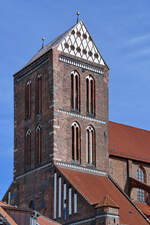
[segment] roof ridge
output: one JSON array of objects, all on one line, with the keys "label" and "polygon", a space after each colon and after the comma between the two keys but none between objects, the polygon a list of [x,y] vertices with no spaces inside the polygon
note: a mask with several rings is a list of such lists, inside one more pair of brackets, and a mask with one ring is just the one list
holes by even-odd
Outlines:
[{"label": "roof ridge", "polygon": [[122,123],[112,121],[108,121],[108,125],[110,123],[123,126],[128,127],[134,129],[142,130],[148,132],[150,132],[150,130],[145,130],[147,129],[137,127],[130,125]]},{"label": "roof ridge", "polygon": [[[42,48],[40,48],[30,60],[20,69],[17,73],[21,70],[25,68],[31,64],[36,60],[46,53],[51,49],[57,46],[62,39],[78,24],[76,24],[74,25],[70,28],[64,32],[59,35],[55,38]],[[79,22],[81,22],[80,20]]]}]

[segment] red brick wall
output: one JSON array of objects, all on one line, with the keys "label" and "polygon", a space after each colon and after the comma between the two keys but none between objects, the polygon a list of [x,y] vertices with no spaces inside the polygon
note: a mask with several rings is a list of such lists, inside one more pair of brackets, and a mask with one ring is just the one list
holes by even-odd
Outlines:
[{"label": "red brick wall", "polygon": [[[52,138],[49,134],[52,130],[52,124],[48,122],[53,118],[52,109],[48,107],[52,104],[52,79],[53,81],[52,72],[52,67],[51,56],[50,56],[49,62],[40,67],[39,69],[25,77],[22,77],[19,81],[18,78],[19,75],[15,77],[14,82],[14,89],[15,115],[14,122],[15,126],[14,137],[14,177],[24,173],[24,158],[25,136],[25,130],[30,129],[31,131],[31,168],[35,168],[35,130],[38,124],[39,124],[42,130],[42,165],[49,161],[49,154],[52,153]],[[35,81],[38,74],[42,74],[42,114],[36,116],[35,109]],[[31,82],[31,118],[25,120],[25,85],[28,80],[32,81]]]},{"label": "red brick wall", "polygon": [[[107,130],[108,108],[108,88],[106,80],[102,75],[96,74],[93,72],[87,71],[72,65],[66,64],[68,63],[59,62],[58,57],[59,53],[55,49],[53,54],[54,70],[54,117],[55,121],[54,123],[55,127],[54,130],[54,143],[56,147],[54,150],[54,159],[57,160],[71,162],[72,160],[71,156],[72,152],[71,127],[71,126],[74,121],[78,122],[81,128],[81,164],[85,166],[86,140],[86,129],[90,124],[94,127],[96,135],[96,168],[103,170],[108,170],[108,161],[107,138]],[[96,122],[91,121],[90,118],[84,119],[79,116],[81,115],[86,116],[86,77],[91,74],[94,77],[96,85],[96,114],[95,119],[105,121],[107,124],[103,124]],[[76,70],[80,75],[81,104],[80,113],[76,113],[74,117],[70,114],[66,114],[62,112],[58,112],[59,109],[69,112],[71,112],[71,71]],[[106,76],[107,78],[107,72],[105,72]]]}]

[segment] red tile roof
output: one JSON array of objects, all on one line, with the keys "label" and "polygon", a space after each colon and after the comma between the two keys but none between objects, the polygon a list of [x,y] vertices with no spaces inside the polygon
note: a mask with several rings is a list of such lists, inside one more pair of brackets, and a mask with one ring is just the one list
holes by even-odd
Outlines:
[{"label": "red tile roof", "polygon": [[2,201],[0,201],[0,208],[1,206],[10,207],[14,207]]},{"label": "red tile roof", "polygon": [[149,217],[150,215],[150,206],[148,204],[139,202],[137,202],[135,203],[138,208],[147,216]]},{"label": "red tile roof", "polygon": [[102,207],[106,207],[119,208],[119,206],[111,199],[109,195],[106,195],[102,201],[96,205],[96,208]]},{"label": "red tile roof", "polygon": [[0,213],[6,220],[8,222],[12,225],[18,225],[12,217],[13,216],[10,216],[1,206],[0,208]]},{"label": "red tile roof", "polygon": [[67,169],[58,167],[60,171],[69,181],[76,189],[91,205],[100,203],[104,198],[107,195],[111,196],[110,197],[119,207],[120,223],[122,224],[135,225],[145,225],[149,224],[139,212],[136,208],[129,200],[119,189],[116,185],[114,185],[110,179],[108,177],[96,175],[78,171],[72,170]]},{"label": "red tile roof", "polygon": [[37,220],[38,224],[41,225],[60,225],[60,224],[52,220],[50,220],[50,219],[43,216],[39,216]]},{"label": "red tile roof", "polygon": [[145,130],[125,125],[109,121],[108,125],[109,137],[109,154],[113,156],[117,156],[145,162],[150,162],[150,131]]}]

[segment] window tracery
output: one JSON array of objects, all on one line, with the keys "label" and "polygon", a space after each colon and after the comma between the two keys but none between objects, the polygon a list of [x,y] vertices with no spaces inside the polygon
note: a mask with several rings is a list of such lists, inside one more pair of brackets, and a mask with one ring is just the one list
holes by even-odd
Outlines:
[{"label": "window tracery", "polygon": [[89,75],[86,79],[86,108],[87,108],[86,110],[88,114],[94,115],[95,113],[95,82],[92,76]]},{"label": "window tracery", "polygon": [[93,165],[95,165],[96,159],[95,144],[95,131],[93,127],[92,126],[88,126],[86,132],[86,163]]}]

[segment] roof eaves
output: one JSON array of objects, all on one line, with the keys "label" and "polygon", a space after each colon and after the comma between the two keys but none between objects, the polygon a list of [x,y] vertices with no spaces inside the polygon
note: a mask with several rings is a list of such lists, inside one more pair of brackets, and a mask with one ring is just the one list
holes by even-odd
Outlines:
[{"label": "roof eaves", "polygon": [[0,213],[7,221],[8,222],[12,225],[18,225],[6,211],[1,207],[0,208]]}]

